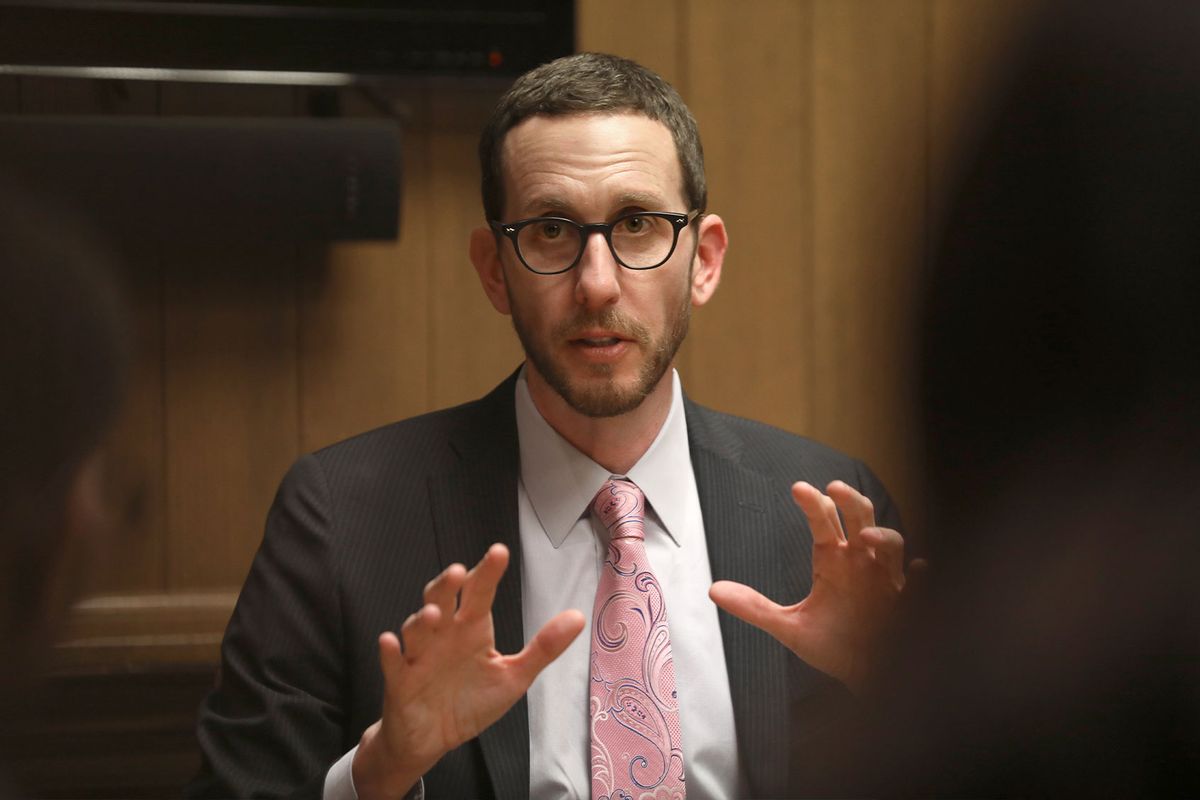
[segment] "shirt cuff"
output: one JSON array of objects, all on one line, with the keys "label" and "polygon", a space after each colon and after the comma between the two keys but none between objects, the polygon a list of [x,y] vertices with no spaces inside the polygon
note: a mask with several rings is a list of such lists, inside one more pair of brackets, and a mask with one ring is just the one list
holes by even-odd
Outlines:
[{"label": "shirt cuff", "polygon": [[352,770],[351,770],[353,759],[357,751],[356,745],[329,768],[326,775],[322,796],[323,800],[358,800],[357,792],[353,784]]},{"label": "shirt cuff", "polygon": [[[358,795],[353,783],[352,765],[357,749],[357,745],[331,766],[326,775],[322,796],[323,800],[358,800]],[[405,800],[424,800],[423,778],[405,795]]]}]

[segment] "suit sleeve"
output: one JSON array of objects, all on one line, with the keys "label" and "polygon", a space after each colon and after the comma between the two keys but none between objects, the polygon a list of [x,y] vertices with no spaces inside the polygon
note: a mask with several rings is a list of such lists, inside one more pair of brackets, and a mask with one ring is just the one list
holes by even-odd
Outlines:
[{"label": "suit sleeve", "polygon": [[345,751],[345,679],[337,565],[331,554],[331,517],[329,492],[318,460],[308,455],[296,463],[284,479],[268,516],[266,531],[225,634],[217,686],[201,706],[197,734],[203,757],[201,772],[186,791],[190,797],[321,797],[326,771]]}]

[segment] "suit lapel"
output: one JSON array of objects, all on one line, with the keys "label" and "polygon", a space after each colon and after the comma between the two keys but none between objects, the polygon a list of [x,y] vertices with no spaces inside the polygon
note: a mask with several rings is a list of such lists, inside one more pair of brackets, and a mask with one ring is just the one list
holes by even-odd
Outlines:
[{"label": "suit lapel", "polygon": [[[517,477],[519,473],[519,452],[513,403],[514,387],[512,377],[480,402],[478,414],[451,435],[451,444],[460,458],[452,468],[429,479],[430,503],[439,555],[443,566],[458,561],[471,568],[494,541],[504,543],[510,551],[510,564],[498,587],[493,610],[496,647],[503,654],[517,653],[524,645],[520,577],[521,573],[517,499]],[[497,798],[525,797],[529,792],[528,723],[526,703],[524,697],[478,738]]]},{"label": "suit lapel", "polygon": [[[685,400],[690,452],[701,503],[713,580],[729,579],[749,585],[778,602],[794,602],[807,594],[811,584],[811,535],[790,500],[788,479],[773,481],[741,465],[741,442],[720,416]],[[430,503],[439,555],[443,566],[456,561],[473,566],[493,541],[507,544],[511,554],[509,569],[499,585],[493,611],[497,650],[508,655],[524,647],[520,577],[520,546],[517,501],[519,450],[513,401],[515,374],[479,403],[478,412],[450,436],[458,459],[453,467],[429,480]],[[787,793],[789,728],[788,707],[796,694],[797,659],[769,635],[721,611],[719,616],[734,712],[742,771],[754,796],[781,796]],[[496,797],[513,799],[529,794],[529,734],[526,702],[524,698],[478,737]]]},{"label": "suit lapel", "polygon": [[[779,513],[780,497],[790,502],[787,480],[776,483],[740,465],[740,441],[727,430],[718,416],[689,402],[686,407],[693,468],[700,497],[713,580],[732,580],[751,586],[777,602],[794,602],[808,592],[802,576],[811,573],[811,542],[798,532],[790,515]],[[786,793],[790,661],[795,657],[766,633],[719,610],[719,616],[737,732],[741,768],[754,796],[778,796]]]}]

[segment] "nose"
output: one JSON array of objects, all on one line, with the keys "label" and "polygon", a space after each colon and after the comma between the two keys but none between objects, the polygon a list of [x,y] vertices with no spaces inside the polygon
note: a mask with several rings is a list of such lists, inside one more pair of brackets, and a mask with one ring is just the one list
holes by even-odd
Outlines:
[{"label": "nose", "polygon": [[588,235],[580,261],[575,269],[576,285],[575,293],[577,302],[589,310],[597,310],[609,305],[615,304],[620,297],[620,274],[623,268],[616,261],[606,239],[602,233],[596,231]]}]

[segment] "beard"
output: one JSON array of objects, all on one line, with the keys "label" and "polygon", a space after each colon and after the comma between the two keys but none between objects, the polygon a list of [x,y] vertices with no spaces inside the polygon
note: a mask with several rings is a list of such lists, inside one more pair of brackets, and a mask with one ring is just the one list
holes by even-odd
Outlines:
[{"label": "beard", "polygon": [[[519,308],[510,291],[509,297],[513,325],[527,357],[550,386],[574,410],[588,417],[597,418],[618,416],[636,409],[664,377],[688,331],[691,310],[689,283],[685,283],[681,298],[671,307],[662,333],[656,339],[645,325],[611,307],[599,312],[582,311],[555,327],[547,341],[541,340],[528,328],[526,316]],[[590,378],[602,380],[573,381],[565,364],[553,355],[553,343],[571,341],[587,329],[604,328],[634,342],[644,355],[632,385],[622,386],[614,380],[612,364],[595,364],[586,366]]]}]

